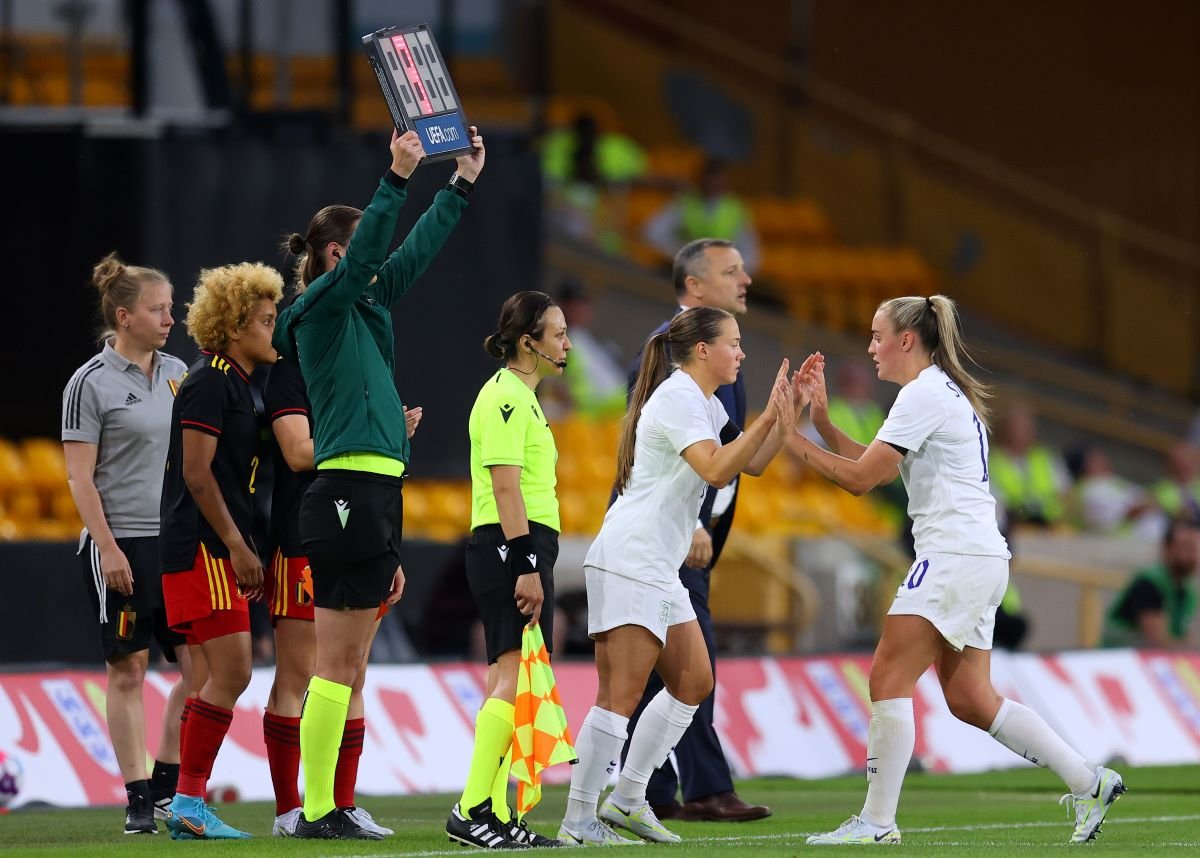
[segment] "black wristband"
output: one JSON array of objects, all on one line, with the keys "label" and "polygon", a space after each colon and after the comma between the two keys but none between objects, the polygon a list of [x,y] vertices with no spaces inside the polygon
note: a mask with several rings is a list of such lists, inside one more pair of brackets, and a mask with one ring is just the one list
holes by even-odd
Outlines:
[{"label": "black wristband", "polygon": [[446,189],[455,193],[465,199],[473,189],[474,183],[455,173],[450,179],[446,185]]},{"label": "black wristband", "polygon": [[517,576],[537,571],[537,560],[536,551],[532,535],[528,533],[508,540],[511,568]]},{"label": "black wristband", "polygon": [[396,190],[404,190],[409,182],[408,178],[402,177],[389,168],[383,179]]}]

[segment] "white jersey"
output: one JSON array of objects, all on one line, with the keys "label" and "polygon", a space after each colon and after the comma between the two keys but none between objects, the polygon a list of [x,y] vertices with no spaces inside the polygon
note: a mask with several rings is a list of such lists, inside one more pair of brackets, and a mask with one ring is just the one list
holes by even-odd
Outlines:
[{"label": "white jersey", "polygon": [[964,394],[942,369],[933,364],[901,389],[876,439],[907,450],[899,468],[909,496],[908,514],[912,518],[916,556],[932,553],[1009,557],[1008,547],[996,524],[995,503],[989,484],[987,431]]},{"label": "white jersey", "polygon": [[678,580],[678,571],[688,553],[707,485],[680,454],[689,446],[707,439],[720,445],[720,432],[730,420],[716,395],[707,398],[689,374],[677,370],[656,389],[645,404],[637,424],[634,461],[628,484],[607,512],[598,535],[588,551],[584,565],[665,587]]}]

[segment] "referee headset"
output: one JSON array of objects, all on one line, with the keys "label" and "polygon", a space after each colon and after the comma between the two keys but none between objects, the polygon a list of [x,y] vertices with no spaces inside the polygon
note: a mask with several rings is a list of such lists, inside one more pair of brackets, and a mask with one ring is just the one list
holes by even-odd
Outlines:
[{"label": "referee headset", "polygon": [[[532,335],[527,333],[523,335],[524,348],[529,352],[537,355],[544,359],[559,369],[565,369],[569,363],[565,360],[558,360],[554,359],[537,349],[533,347],[533,340]],[[541,318],[554,302],[548,300],[535,317],[535,321]]]},{"label": "referee headset", "polygon": [[532,346],[533,341],[531,336],[526,333],[525,347],[529,352],[537,355],[546,360],[553,365],[560,369],[565,369],[569,363],[565,360],[558,360],[554,359]]}]

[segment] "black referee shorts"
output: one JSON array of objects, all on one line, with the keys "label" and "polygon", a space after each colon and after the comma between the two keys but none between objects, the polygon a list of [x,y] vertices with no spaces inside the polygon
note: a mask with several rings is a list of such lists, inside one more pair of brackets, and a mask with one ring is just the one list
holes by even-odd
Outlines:
[{"label": "black referee shorts", "polygon": [[[479,611],[483,626],[488,663],[492,664],[505,652],[522,649],[522,631],[531,619],[518,610],[514,593],[516,578],[508,556],[507,543],[500,525],[485,525],[473,530],[466,549],[466,571],[468,584]],[[558,554],[558,532],[535,522],[530,522],[530,529],[538,559],[538,569],[544,595],[540,624],[548,652],[552,652],[554,625],[554,591],[553,570]]]},{"label": "black referee shorts", "polygon": [[400,560],[402,532],[402,482],[400,478],[364,472],[332,469],[320,471],[302,500],[299,519],[304,549],[312,574],[314,604],[318,607],[339,610],[377,608],[386,597]]},{"label": "black referee shorts", "polygon": [[129,597],[109,588],[101,569],[99,549],[89,533],[85,538],[78,553],[81,558],[85,585],[94,614],[98,618],[102,651],[106,661],[111,661],[116,657],[150,649],[152,640],[156,640],[164,656],[171,662],[176,662],[175,647],[186,644],[184,636],[171,630],[167,622],[162,587],[157,537],[129,537],[116,539],[117,545],[129,562],[133,581],[133,592]]}]

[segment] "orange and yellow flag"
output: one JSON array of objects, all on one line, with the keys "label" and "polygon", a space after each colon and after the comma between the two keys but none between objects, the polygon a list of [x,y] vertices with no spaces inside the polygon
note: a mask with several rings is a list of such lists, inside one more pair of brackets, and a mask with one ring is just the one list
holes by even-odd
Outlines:
[{"label": "orange and yellow flag", "polygon": [[544,769],[557,763],[575,762],[577,757],[555,682],[540,625],[525,627],[522,637],[522,651],[515,703],[511,774],[518,780],[517,799],[517,817],[522,818],[541,800],[541,775]]}]

